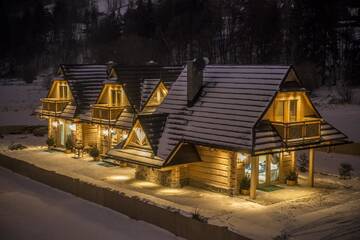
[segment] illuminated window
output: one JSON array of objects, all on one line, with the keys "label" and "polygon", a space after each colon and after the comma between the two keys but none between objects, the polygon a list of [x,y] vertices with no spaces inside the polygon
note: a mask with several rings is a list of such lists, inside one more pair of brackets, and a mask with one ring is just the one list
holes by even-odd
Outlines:
[{"label": "illuminated window", "polygon": [[276,101],[275,104],[275,121],[282,122],[284,122],[284,107],[285,101]]},{"label": "illuminated window", "polygon": [[290,119],[288,119],[292,122],[297,121],[297,102],[299,101],[295,100],[290,100],[289,103],[289,115]]},{"label": "illuminated window", "polygon": [[65,99],[69,98],[68,97],[68,87],[65,85],[60,85],[60,98]]},{"label": "illuminated window", "polygon": [[121,105],[121,91],[118,89],[111,89],[111,104],[115,106]]},{"label": "illuminated window", "polygon": [[136,143],[140,145],[141,146],[146,145],[146,137],[145,133],[142,128],[138,127],[140,128],[136,128],[135,130],[136,138]]}]

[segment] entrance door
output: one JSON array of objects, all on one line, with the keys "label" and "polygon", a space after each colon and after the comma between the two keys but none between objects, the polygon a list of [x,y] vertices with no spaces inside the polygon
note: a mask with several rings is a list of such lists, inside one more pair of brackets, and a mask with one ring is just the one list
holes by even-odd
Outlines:
[{"label": "entrance door", "polygon": [[65,145],[65,129],[63,124],[59,124],[59,129],[60,141],[60,145],[63,146]]},{"label": "entrance door", "polygon": [[279,163],[280,155],[278,154],[274,154],[270,155],[263,155],[259,156],[259,176],[258,180],[259,185],[269,185],[275,183],[279,180]]}]

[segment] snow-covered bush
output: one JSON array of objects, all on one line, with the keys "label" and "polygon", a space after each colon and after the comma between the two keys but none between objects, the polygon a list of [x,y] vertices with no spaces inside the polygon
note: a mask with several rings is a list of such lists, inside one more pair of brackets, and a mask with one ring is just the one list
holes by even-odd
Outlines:
[{"label": "snow-covered bush", "polygon": [[46,135],[48,131],[47,127],[37,127],[39,128],[35,128],[33,131],[33,135],[35,136],[37,136],[41,137]]},{"label": "snow-covered bush", "polygon": [[97,160],[100,155],[100,152],[96,146],[95,146],[91,148],[89,152],[89,154],[92,158],[93,157],[94,160]]},{"label": "snow-covered bush", "polygon": [[65,143],[65,148],[68,150],[72,150],[74,146],[74,143],[71,135],[68,135]]},{"label": "snow-covered bush", "polygon": [[46,143],[48,146],[48,147],[52,147],[56,144],[55,143],[54,137],[51,136],[47,138]]},{"label": "snow-covered bush", "polygon": [[27,148],[27,147],[19,143],[13,143],[9,145],[8,148],[10,150],[21,150]]},{"label": "snow-covered bush", "polygon": [[345,163],[341,163],[338,169],[339,173],[341,179],[348,179],[346,178],[350,179],[351,177],[351,172],[354,171],[354,170],[351,164]]},{"label": "snow-covered bush", "polygon": [[246,175],[241,179],[240,184],[240,189],[245,190],[249,190],[250,188],[251,181],[249,177]]}]

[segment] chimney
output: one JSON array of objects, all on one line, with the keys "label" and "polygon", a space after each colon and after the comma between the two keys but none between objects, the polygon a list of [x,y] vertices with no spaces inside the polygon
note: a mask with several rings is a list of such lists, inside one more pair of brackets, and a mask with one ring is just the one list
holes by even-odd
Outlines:
[{"label": "chimney", "polygon": [[187,62],[187,104],[188,106],[192,106],[196,100],[198,96],[202,86],[203,80],[203,70],[208,62],[207,58],[198,58]]}]

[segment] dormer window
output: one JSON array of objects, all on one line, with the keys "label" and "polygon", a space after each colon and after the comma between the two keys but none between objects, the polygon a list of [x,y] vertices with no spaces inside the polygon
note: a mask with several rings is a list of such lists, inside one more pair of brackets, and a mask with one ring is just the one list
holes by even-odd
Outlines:
[{"label": "dormer window", "polygon": [[66,85],[61,85],[59,86],[60,94],[60,98],[63,99],[67,99],[68,97],[68,86]]},{"label": "dormer window", "polygon": [[111,91],[111,105],[116,106],[121,106],[122,104],[122,94],[120,89],[113,89],[109,90]]},{"label": "dormer window", "polygon": [[275,105],[274,114],[274,118],[276,122],[295,122],[299,120],[298,117],[298,100],[276,100]]}]

